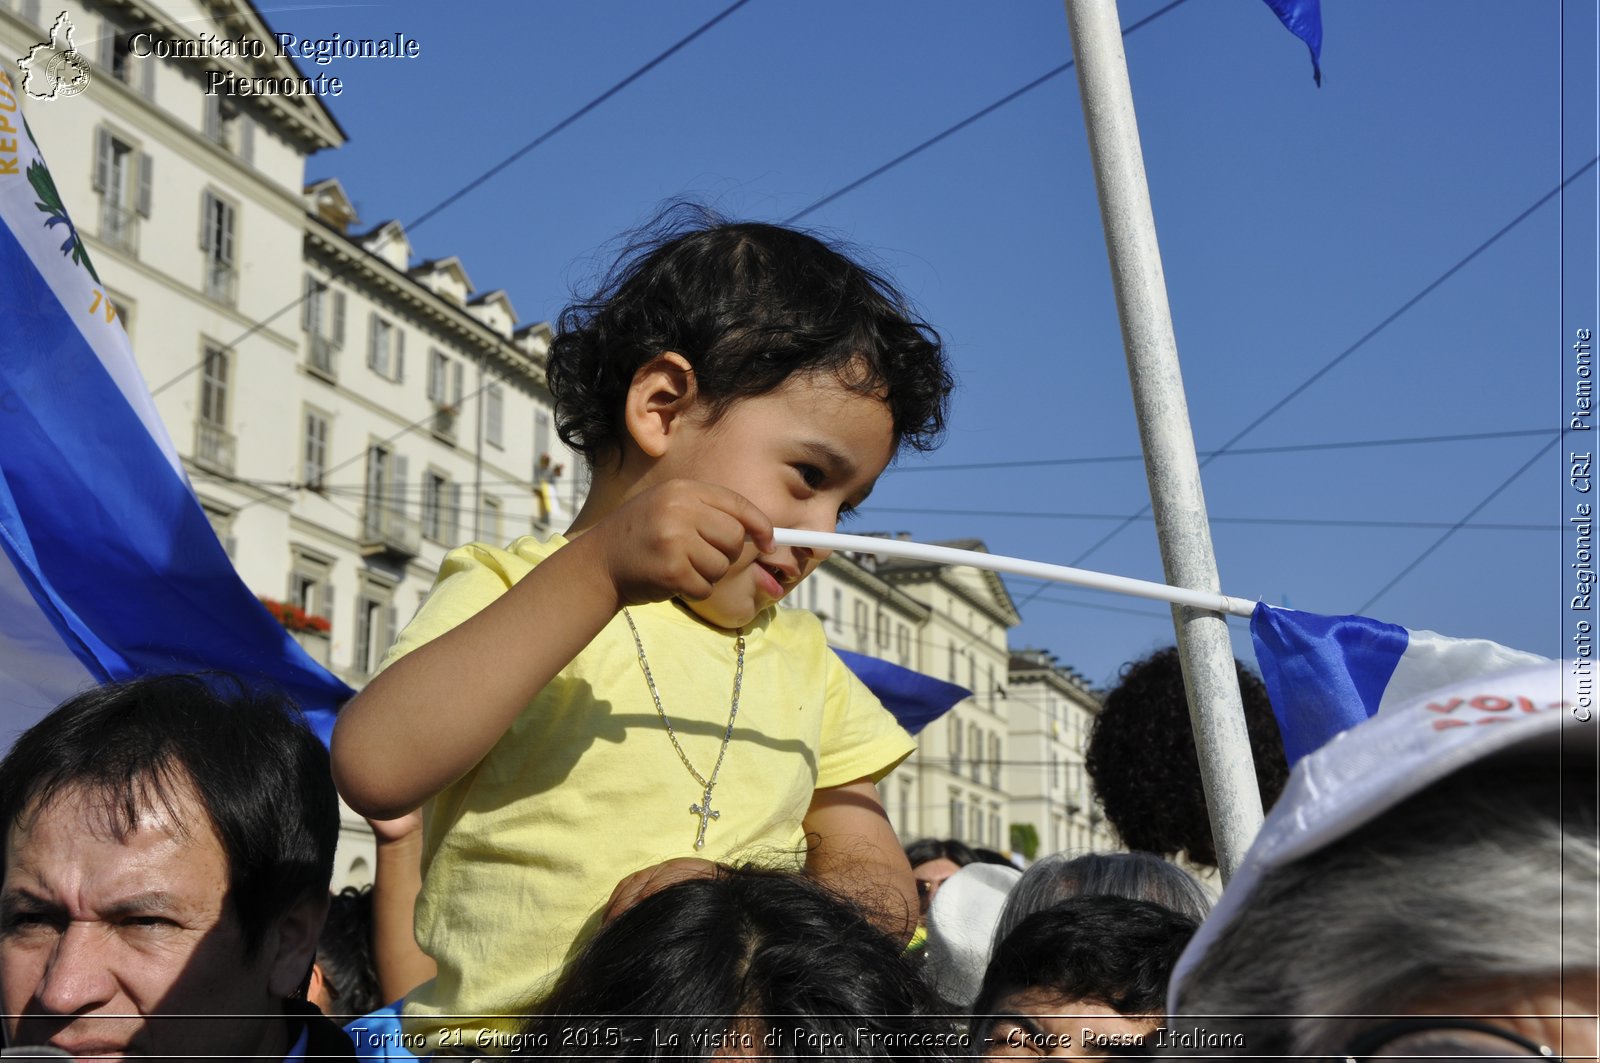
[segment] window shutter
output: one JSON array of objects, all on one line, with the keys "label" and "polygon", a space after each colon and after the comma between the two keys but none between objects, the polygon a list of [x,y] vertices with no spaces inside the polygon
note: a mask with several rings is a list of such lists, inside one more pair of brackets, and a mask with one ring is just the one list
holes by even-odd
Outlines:
[{"label": "window shutter", "polygon": [[138,181],[137,210],[140,215],[146,218],[150,218],[153,180],[153,163],[149,154],[141,152],[138,157],[139,169]]},{"label": "window shutter", "polygon": [[240,159],[247,165],[254,166],[254,157],[255,125],[252,119],[247,115],[240,115],[237,121],[239,139],[238,154]]},{"label": "window shutter", "polygon": [[369,314],[369,340],[368,363],[369,368],[377,370],[379,365],[379,349],[381,341],[381,319],[375,311]]},{"label": "window shutter", "polygon": [[[398,633],[398,621],[397,608],[392,602],[384,606],[384,629],[381,641],[383,647],[379,652],[377,660],[381,660],[383,654],[387,652],[388,647],[393,644]],[[375,668],[378,662],[376,659],[373,663]]]},{"label": "window shutter", "polygon": [[321,584],[321,615],[328,619],[331,626],[335,616],[335,587],[330,577],[326,577]]},{"label": "window shutter", "polygon": [[405,334],[398,326],[394,330],[394,355],[393,378],[396,383],[404,382],[404,357],[405,345],[404,340]]},{"label": "window shutter", "polygon": [[234,232],[235,212],[232,205],[219,201],[219,246],[216,260],[225,265],[231,265],[234,260]]},{"label": "window shutter", "polygon": [[353,662],[359,671],[369,671],[373,663],[370,659],[369,604],[367,598],[358,599],[356,618]]},{"label": "window shutter", "polygon": [[204,97],[203,133],[206,138],[214,143],[220,143],[221,137],[221,97],[213,95],[208,95]]},{"label": "window shutter", "polygon": [[446,516],[445,541],[452,546],[460,543],[459,534],[462,497],[462,484],[453,482],[450,486],[449,508]]},{"label": "window shutter", "polygon": [[96,130],[96,140],[95,163],[93,174],[93,189],[98,192],[104,192],[109,184],[111,167],[112,139],[108,131],[102,128]]},{"label": "window shutter", "polygon": [[429,400],[436,403],[441,403],[443,394],[443,379],[445,371],[445,359],[441,352],[434,350],[430,352],[429,370],[426,382],[426,393]]},{"label": "window shutter", "polygon": [[98,56],[99,65],[108,70],[113,67],[115,56],[115,46],[119,28],[109,19],[103,19],[102,24],[102,33],[99,41]]},{"label": "window shutter", "polygon": [[404,456],[396,454],[394,458],[394,466],[395,472],[392,482],[386,486],[389,499],[389,507],[395,514],[403,514],[405,510],[405,504],[406,492],[409,485],[407,460]]},{"label": "window shutter", "polygon": [[455,362],[452,367],[452,378],[451,403],[459,408],[463,398],[464,364],[460,362]]},{"label": "window shutter", "polygon": [[342,347],[345,339],[345,296],[342,291],[334,290],[332,297],[333,307],[332,340],[334,347]]},{"label": "window shutter", "polygon": [[307,273],[304,277],[304,285],[302,307],[302,330],[308,332],[315,332],[315,320],[317,293],[317,282],[313,275]]},{"label": "window shutter", "polygon": [[153,55],[136,59],[130,56],[130,62],[138,62],[139,93],[147,99],[154,99],[154,74],[156,63]]},{"label": "window shutter", "polygon": [[215,212],[213,195],[209,191],[205,191],[202,198],[202,211],[200,241],[200,246],[203,251],[210,252],[212,248],[212,220]]}]

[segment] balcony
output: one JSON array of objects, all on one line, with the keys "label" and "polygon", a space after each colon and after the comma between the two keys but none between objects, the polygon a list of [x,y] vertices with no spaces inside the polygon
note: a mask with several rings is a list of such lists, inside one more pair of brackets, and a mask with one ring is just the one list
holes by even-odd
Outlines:
[{"label": "balcony", "polygon": [[432,434],[442,441],[453,444],[456,440],[456,430],[459,417],[459,408],[454,405],[436,403],[434,409],[432,420]]},{"label": "balcony", "polygon": [[196,433],[193,459],[197,464],[213,471],[231,475],[235,468],[236,441],[234,435],[219,425],[203,420],[196,422]]},{"label": "balcony", "polygon": [[139,216],[135,210],[117,205],[108,200],[103,203],[101,212],[100,237],[107,244],[131,255],[138,255]]},{"label": "balcony", "polygon": [[406,516],[403,512],[384,506],[368,506],[363,512],[359,548],[363,556],[385,555],[392,559],[403,561],[416,557],[421,550],[421,528],[418,520]]},{"label": "balcony", "polygon": [[229,306],[236,305],[237,274],[232,265],[209,259],[206,265],[205,286],[205,293],[209,298]]},{"label": "balcony", "polygon": [[337,363],[338,347],[328,338],[313,334],[310,338],[307,367],[312,373],[330,382],[337,382]]}]

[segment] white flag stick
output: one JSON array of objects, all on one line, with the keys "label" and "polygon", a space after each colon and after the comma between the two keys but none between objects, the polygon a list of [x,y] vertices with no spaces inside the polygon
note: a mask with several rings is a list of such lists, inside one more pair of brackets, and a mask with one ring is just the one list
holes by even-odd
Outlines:
[{"label": "white flag stick", "polygon": [[779,528],[774,530],[775,541],[780,545],[855,552],[951,565],[962,565],[1025,577],[1030,577],[1246,617],[1252,616],[1256,603],[1243,599],[1210,592],[1180,588],[1158,583],[1000,555],[879,537],[814,532]]}]

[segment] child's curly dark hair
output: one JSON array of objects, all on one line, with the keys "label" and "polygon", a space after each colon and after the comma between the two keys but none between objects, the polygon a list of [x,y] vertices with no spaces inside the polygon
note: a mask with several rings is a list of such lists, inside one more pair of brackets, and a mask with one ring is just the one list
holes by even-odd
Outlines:
[{"label": "child's curly dark hair", "polygon": [[[1108,693],[1091,730],[1085,753],[1086,769],[1108,819],[1129,849],[1170,855],[1185,851],[1193,862],[1214,867],[1217,861],[1177,648],[1168,647],[1124,666],[1120,683]],[[1262,681],[1236,661],[1248,736],[1263,807],[1271,808],[1288,780],[1288,768],[1275,716]]]},{"label": "child's curly dark hair", "polygon": [[677,352],[692,364],[698,397],[713,420],[736,400],[772,392],[795,374],[830,371],[852,389],[883,398],[892,414],[896,446],[930,451],[943,432],[952,379],[938,334],[910,310],[906,299],[885,279],[811,234],[763,223],[729,223],[703,207],[676,202],[636,233],[596,293],[563,310],[549,353],[547,372],[560,438],[594,463],[621,448],[623,404],[636,370],[664,352]]}]

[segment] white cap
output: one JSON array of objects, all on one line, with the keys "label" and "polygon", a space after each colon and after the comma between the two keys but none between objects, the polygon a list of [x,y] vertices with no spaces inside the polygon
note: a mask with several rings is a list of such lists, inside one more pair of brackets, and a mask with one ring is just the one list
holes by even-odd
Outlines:
[{"label": "white cap", "polygon": [[1597,723],[1567,690],[1572,662],[1553,661],[1538,666],[1469,679],[1417,696],[1341,733],[1296,763],[1284,791],[1210,914],[1180,958],[1169,985],[1168,1014],[1179,1015],[1183,982],[1267,873],[1329,845],[1436,782],[1477,761],[1531,745],[1561,748],[1566,757],[1595,759]]},{"label": "white cap", "polygon": [[943,881],[934,896],[927,919],[928,941],[924,951],[925,972],[930,985],[947,1004],[968,1010],[975,1001],[995,943],[993,939],[1008,894],[1022,875],[1015,867],[984,862],[967,865]]}]

